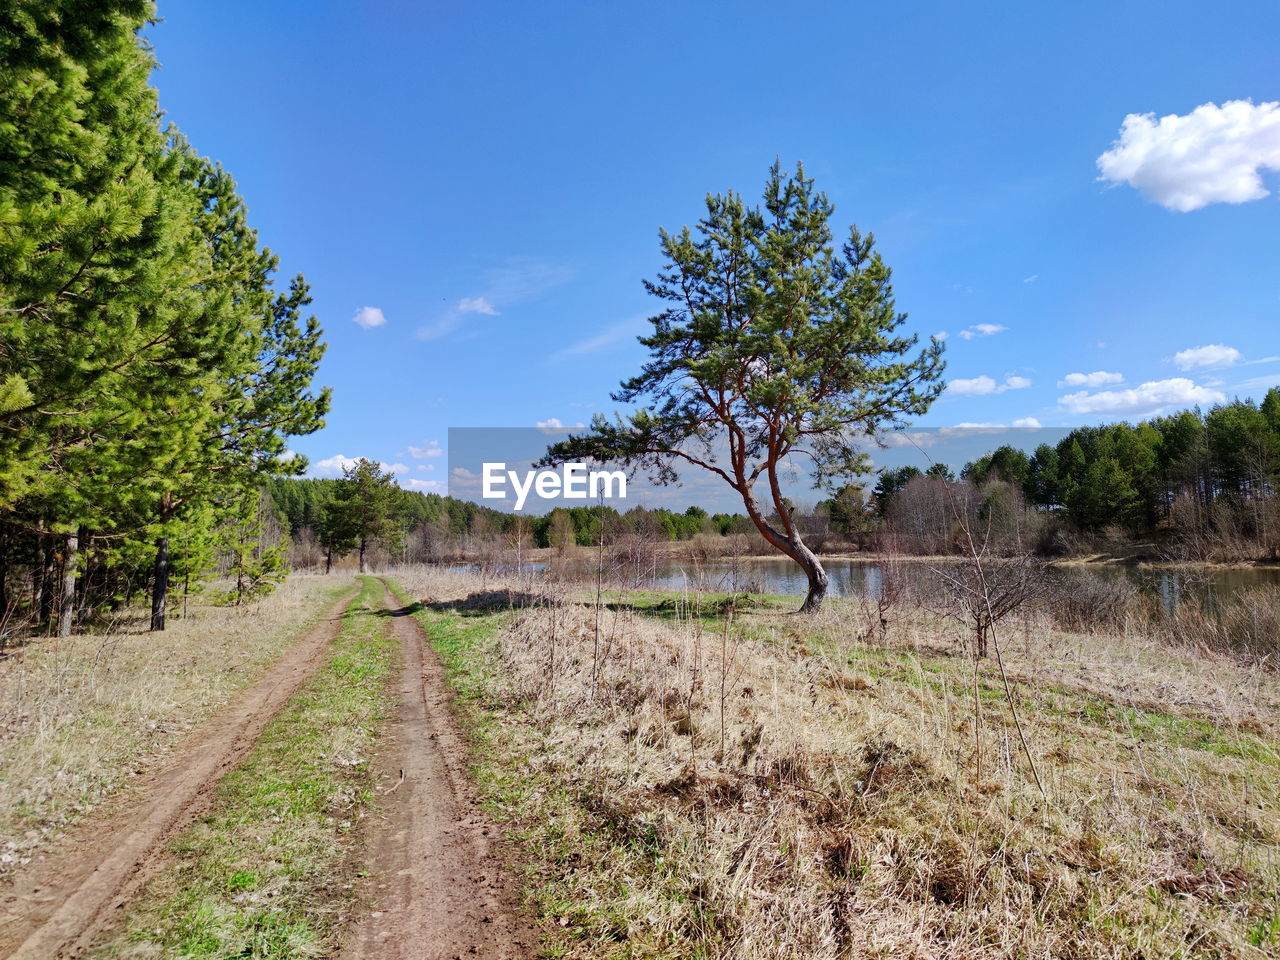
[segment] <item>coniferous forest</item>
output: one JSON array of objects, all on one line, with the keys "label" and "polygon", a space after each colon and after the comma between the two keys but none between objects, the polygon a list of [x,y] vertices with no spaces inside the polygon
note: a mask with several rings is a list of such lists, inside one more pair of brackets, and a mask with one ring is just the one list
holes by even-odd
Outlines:
[{"label": "coniferous forest", "polygon": [[207,158],[161,115],[149,78],[155,61],[137,35],[154,11],[144,0],[49,3],[17,0],[0,10],[0,59],[6,71],[0,110],[0,581],[5,622],[28,620],[66,634],[98,607],[150,592],[152,628],[164,628],[170,583],[202,576],[222,557],[238,555],[269,567],[279,561],[263,543],[271,514],[260,499],[264,476],[305,471],[306,460],[288,457],[286,438],[318,430],[329,405],[329,393],[312,382],[325,347],[303,276],[281,277],[278,259],[255,233],[231,173]]}]

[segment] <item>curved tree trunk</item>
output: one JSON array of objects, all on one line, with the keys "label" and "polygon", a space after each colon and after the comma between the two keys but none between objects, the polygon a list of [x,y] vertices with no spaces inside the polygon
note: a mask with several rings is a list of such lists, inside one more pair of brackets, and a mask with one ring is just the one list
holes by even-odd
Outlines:
[{"label": "curved tree trunk", "polygon": [[744,495],[743,499],[750,518],[766,541],[797,563],[804,571],[808,580],[808,591],[804,602],[797,612],[802,613],[813,613],[820,609],[826,596],[829,584],[829,578],[820,560],[803,541],[798,533],[788,536],[774,529],[762,515],[753,497]]},{"label": "curved tree trunk", "polygon": [[795,559],[805,572],[808,579],[808,592],[799,612],[804,613],[817,612],[821,607],[827,593],[829,582],[828,574],[818,558],[797,536],[793,542],[798,555]]}]

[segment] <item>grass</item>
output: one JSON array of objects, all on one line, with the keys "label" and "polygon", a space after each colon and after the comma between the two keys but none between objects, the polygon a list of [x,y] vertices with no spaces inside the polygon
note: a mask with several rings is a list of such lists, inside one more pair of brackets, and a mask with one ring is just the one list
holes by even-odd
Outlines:
[{"label": "grass", "polygon": [[967,658],[958,629],[914,607],[894,608],[884,630],[877,612],[839,601],[815,618],[789,616],[791,600],[725,607],[721,598],[608,591],[601,611],[571,588],[513,583],[510,595],[462,574],[405,570],[398,581],[416,599],[475,738],[476,779],[492,813],[523,850],[528,894],[544,925],[548,956],[583,958],[697,957],[714,958],[888,957],[1261,958],[1280,953],[1280,677],[1222,657],[1172,648],[1140,635],[1076,635],[1033,621],[1004,636],[1004,655],[1043,793],[1033,783],[994,665]]},{"label": "grass", "polygon": [[98,956],[291,958],[328,955],[355,900],[349,854],[358,826],[374,802],[371,760],[377,735],[392,707],[387,682],[397,651],[385,619],[373,613],[381,607],[382,584],[364,577],[359,596],[347,614],[327,663],[269,724],[248,759],[221,782],[210,811],[171,845],[169,862],[126,910],[122,923],[95,949]]},{"label": "grass", "polygon": [[166,632],[150,633],[119,629],[75,635],[67,639],[39,638],[0,662],[0,877],[29,860],[64,828],[108,800],[129,781],[165,759],[186,733],[254,680],[341,595],[351,589],[349,577],[294,577],[261,602],[241,609],[194,604],[190,616],[172,620]]}]

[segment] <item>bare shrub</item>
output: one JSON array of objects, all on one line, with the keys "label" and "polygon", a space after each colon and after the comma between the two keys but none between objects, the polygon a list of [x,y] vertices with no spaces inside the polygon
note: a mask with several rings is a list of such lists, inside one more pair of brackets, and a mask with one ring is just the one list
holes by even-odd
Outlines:
[{"label": "bare shrub", "polygon": [[1137,587],[1126,577],[1101,575],[1091,571],[1072,567],[1055,567],[1039,599],[1038,607],[1055,625],[1068,629],[1093,632],[1120,628],[1131,618],[1143,612],[1148,606]]},{"label": "bare shrub", "polygon": [[988,656],[988,642],[995,627],[1007,617],[1040,595],[1044,587],[1044,573],[1041,564],[1026,556],[999,557],[993,558],[976,551],[968,561],[950,566],[939,567],[935,574],[944,587],[942,609],[946,614],[967,625],[971,633],[976,657]]},{"label": "bare shrub", "polygon": [[1228,655],[1261,665],[1280,666],[1280,591],[1263,587],[1242,588],[1226,597],[1211,597],[1205,604],[1188,600],[1179,603],[1172,616],[1165,619],[1159,632],[1171,642],[1199,650]]}]

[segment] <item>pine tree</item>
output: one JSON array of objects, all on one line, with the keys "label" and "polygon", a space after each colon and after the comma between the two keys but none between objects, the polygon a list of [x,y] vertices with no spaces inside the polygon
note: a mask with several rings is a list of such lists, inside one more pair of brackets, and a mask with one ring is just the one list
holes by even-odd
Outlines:
[{"label": "pine tree", "polygon": [[[613,399],[625,403],[648,401],[654,405],[613,421],[597,415],[589,433],[552,446],[544,463],[596,459],[648,471],[660,482],[675,481],[677,466],[695,466],[717,475],[737,493],[761,536],[804,569],[810,586],[802,610],[817,610],[825,597],[829,577],[818,558],[805,543],[782,493],[782,463],[803,451],[813,455],[819,483],[830,487],[866,470],[867,460],[858,442],[925,412],[942,390],[942,343],[936,340],[911,357],[917,339],[898,332],[907,317],[896,310],[889,269],[874,248],[874,238],[853,228],[838,249],[829,224],[835,208],[799,167],[793,177],[774,165],[766,182],[762,207],[748,207],[738,194],[710,196],[698,232],[661,233],[661,248],[668,265],[646,289],[669,307],[652,319],[653,333],[640,341],[651,353],[641,373],[623,383]],[[763,504],[756,481],[768,488]]]},{"label": "pine tree", "polygon": [[347,532],[357,545],[359,558],[359,572],[366,573],[366,556],[369,546],[377,541],[391,549],[398,543],[400,531],[396,521],[397,488],[392,474],[383,471],[377,463],[362,458],[344,470],[344,477],[333,503],[334,521],[338,530]]}]

